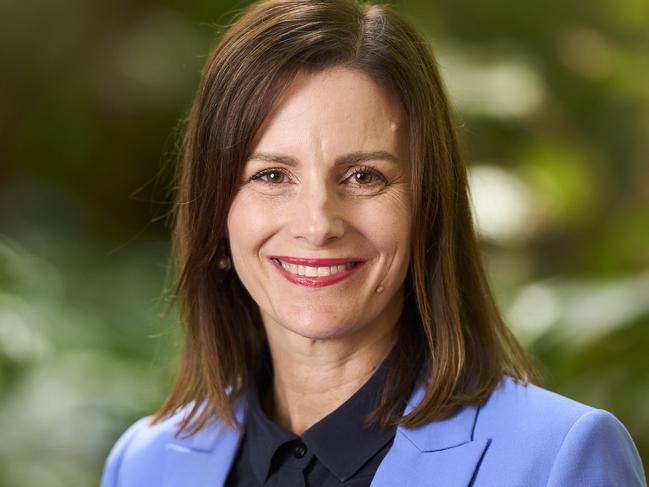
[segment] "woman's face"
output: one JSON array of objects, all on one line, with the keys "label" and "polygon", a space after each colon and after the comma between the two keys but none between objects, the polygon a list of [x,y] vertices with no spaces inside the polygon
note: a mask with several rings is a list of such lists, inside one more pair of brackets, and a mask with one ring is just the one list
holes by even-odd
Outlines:
[{"label": "woman's face", "polygon": [[328,339],[354,336],[366,339],[373,334],[382,333],[394,325],[402,306],[402,287],[408,269],[411,224],[407,122],[403,108],[396,98],[366,75],[346,68],[333,68],[314,75],[299,74],[261,128],[253,144],[253,155],[245,165],[241,185],[228,214],[228,234],[234,266],[240,279],[258,305],[268,335],[292,339],[297,335],[311,339]]}]

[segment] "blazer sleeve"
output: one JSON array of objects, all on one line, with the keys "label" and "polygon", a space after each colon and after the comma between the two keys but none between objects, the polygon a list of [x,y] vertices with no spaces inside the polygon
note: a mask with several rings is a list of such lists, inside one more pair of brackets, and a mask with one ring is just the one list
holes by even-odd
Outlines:
[{"label": "blazer sleeve", "polygon": [[555,459],[549,478],[548,487],[613,487],[617,486],[636,487],[646,487],[646,481],[641,460],[637,450],[628,432],[620,421],[608,411],[594,409],[581,416],[573,425],[566,435]]},{"label": "blazer sleeve", "polygon": [[150,417],[144,417],[132,424],[119,438],[112,448],[107,458],[105,463],[101,481],[101,487],[120,487],[119,476],[120,468],[121,464],[129,445],[139,432],[146,428]]}]

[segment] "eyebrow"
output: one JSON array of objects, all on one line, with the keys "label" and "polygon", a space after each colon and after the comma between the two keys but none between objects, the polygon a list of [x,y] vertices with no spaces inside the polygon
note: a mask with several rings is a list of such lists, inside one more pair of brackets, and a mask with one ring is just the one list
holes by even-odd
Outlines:
[{"label": "eyebrow", "polygon": [[[365,152],[360,151],[354,152],[340,156],[334,162],[334,166],[352,164],[374,160],[385,160],[396,164],[400,164],[399,158],[388,152],[381,150]],[[270,162],[283,164],[294,167],[299,164],[295,158],[288,156],[270,153],[256,152],[250,156],[248,160],[256,160],[266,162]]]}]

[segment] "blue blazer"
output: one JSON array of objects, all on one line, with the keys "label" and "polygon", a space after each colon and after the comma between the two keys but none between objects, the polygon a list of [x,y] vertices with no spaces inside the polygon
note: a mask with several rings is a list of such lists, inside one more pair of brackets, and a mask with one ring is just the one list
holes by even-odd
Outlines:
[{"label": "blue blazer", "polygon": [[[398,427],[393,444],[379,466],[371,487],[464,487],[468,486],[503,487],[624,487],[647,486],[641,461],[628,431],[613,415],[603,410],[595,409],[535,386],[520,384],[506,377],[482,406],[465,406],[451,417],[415,428]],[[183,439],[173,438],[181,413],[153,427],[149,426],[146,418],[137,421],[119,439],[107,458],[101,487],[215,487],[224,485],[242,434],[216,421],[193,436]],[[414,391],[404,412],[406,415],[423,398],[424,389],[418,386]],[[245,418],[246,404],[243,398],[234,410],[241,423]]]}]

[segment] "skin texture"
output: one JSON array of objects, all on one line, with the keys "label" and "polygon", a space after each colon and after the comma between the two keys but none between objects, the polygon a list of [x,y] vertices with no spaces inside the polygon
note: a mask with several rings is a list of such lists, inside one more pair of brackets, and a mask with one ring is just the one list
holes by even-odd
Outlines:
[{"label": "skin texture", "polygon": [[[252,158],[246,163],[240,187],[228,214],[228,234],[234,269],[260,309],[273,360],[274,380],[268,415],[281,425],[298,435],[334,410],[364,384],[396,342],[396,326],[403,304],[403,284],[410,261],[411,199],[409,187],[407,117],[397,98],[362,72],[336,66],[318,74],[299,74],[255,137]],[[348,279],[331,286],[310,288],[287,281],[268,259],[275,255],[309,258],[361,258],[367,262]],[[394,156],[396,162],[380,158],[337,165],[336,158],[356,152],[384,151]],[[254,156],[261,153],[293,158],[293,163],[270,161]]]}]

